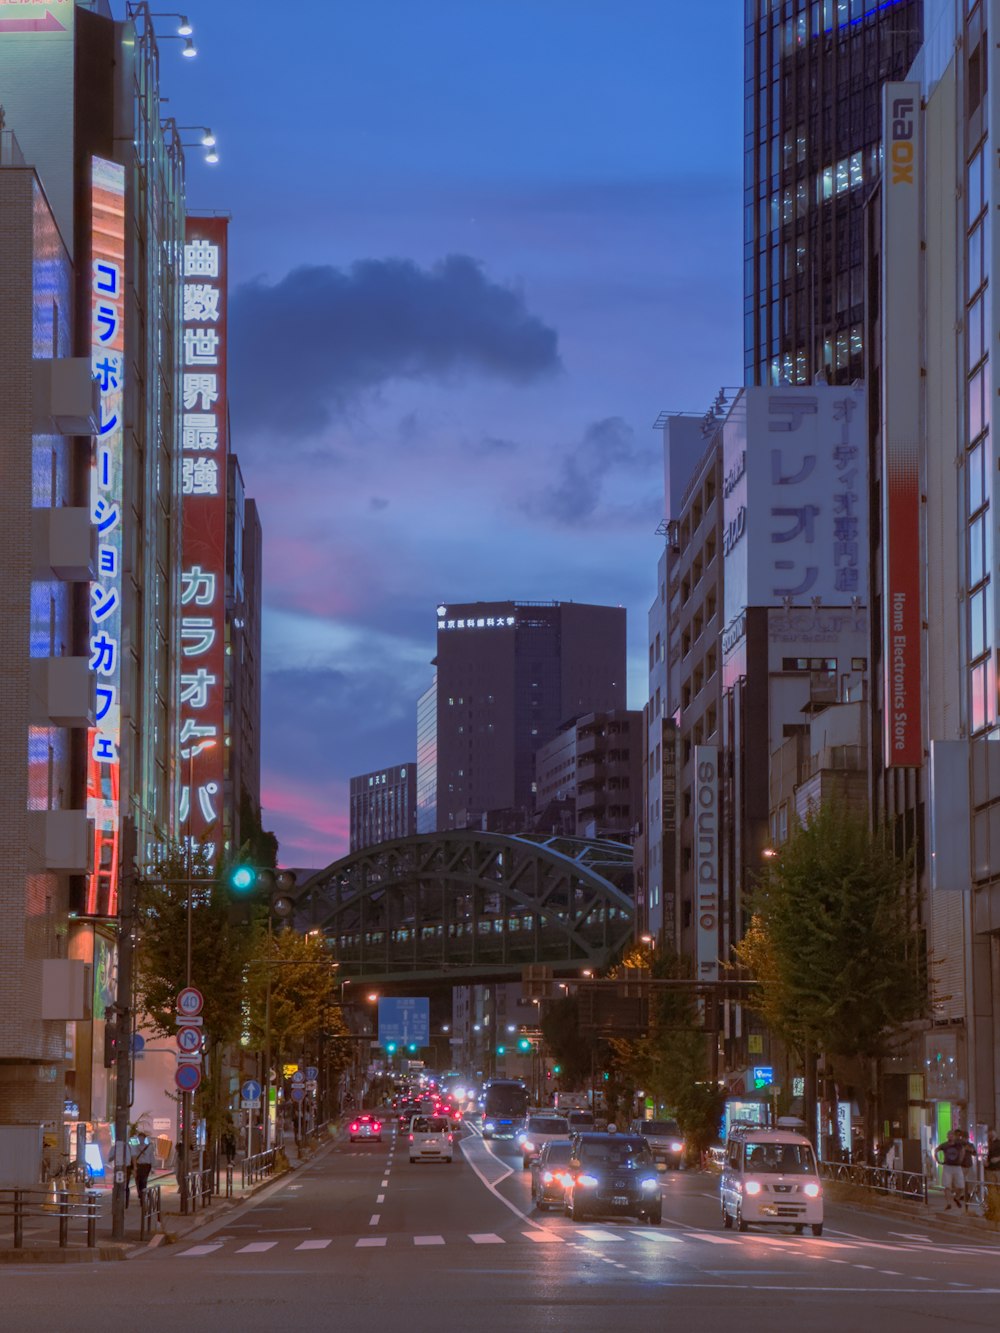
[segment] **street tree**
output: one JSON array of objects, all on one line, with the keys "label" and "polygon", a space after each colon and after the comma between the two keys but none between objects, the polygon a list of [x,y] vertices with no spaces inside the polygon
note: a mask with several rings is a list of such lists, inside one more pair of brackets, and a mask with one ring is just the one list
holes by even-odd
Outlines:
[{"label": "street tree", "polygon": [[930,1003],[923,937],[908,890],[912,876],[912,860],[896,854],[884,829],[871,829],[866,814],[835,800],[811,809],[768,865],[753,896],[753,917],[749,931],[736,950],[737,959],[760,982],[753,1003],[767,1022],[803,1059],[807,1079],[806,1122],[816,1102],[809,1092],[817,1054],[858,1065],[866,1095],[869,1145],[876,1125],[878,1063],[897,1049],[910,1023],[924,1016]]}]

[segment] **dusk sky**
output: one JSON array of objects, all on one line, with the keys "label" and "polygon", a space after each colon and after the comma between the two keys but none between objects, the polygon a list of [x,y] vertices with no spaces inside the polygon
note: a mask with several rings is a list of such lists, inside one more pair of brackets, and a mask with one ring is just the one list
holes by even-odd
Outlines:
[{"label": "dusk sky", "polygon": [[742,0],[301,0],[287,7],[239,0],[190,0],[199,59],[184,62],[173,42],[162,45],[165,109],[183,123],[205,122],[218,134],[221,165],[209,167],[190,149],[188,206],[232,212],[230,309],[233,436],[248,490],[262,510],[265,572],[262,799],[265,825],[278,833],[283,864],[323,866],[347,850],[349,775],[415,758],[415,700],[431,681],[438,601],[557,599],[625,605],[629,615],[630,707],[644,703],[647,609],[655,593],[662,497],[662,441],[651,425],[661,409],[704,411],[720,386],[741,379]]}]

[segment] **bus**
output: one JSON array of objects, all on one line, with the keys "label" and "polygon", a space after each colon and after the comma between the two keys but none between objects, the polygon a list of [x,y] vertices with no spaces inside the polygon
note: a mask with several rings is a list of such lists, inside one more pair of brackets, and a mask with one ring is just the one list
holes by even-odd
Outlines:
[{"label": "bus", "polygon": [[485,1083],[482,1099],[482,1133],[485,1140],[495,1137],[513,1137],[526,1115],[529,1103],[528,1091],[523,1082],[517,1080],[495,1079]]}]

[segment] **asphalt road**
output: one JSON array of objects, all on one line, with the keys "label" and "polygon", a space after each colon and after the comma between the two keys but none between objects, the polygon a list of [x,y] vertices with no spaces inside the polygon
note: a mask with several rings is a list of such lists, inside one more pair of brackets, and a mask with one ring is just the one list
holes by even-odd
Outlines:
[{"label": "asphalt road", "polygon": [[254,1202],[175,1245],[165,1245],[123,1263],[3,1269],[0,1330],[175,1332],[253,1333],[304,1328],[352,1333],[425,1333],[460,1327],[464,1333],[604,1333],[628,1319],[629,1329],[658,1330],[669,1323],[700,1330],[773,1330],[783,1317],[811,1333],[905,1333],[929,1329],[995,1329],[1000,1325],[1000,1245],[942,1236],[931,1227],[829,1206],[822,1239],[786,1233],[722,1232],[714,1178],[694,1171],[663,1176],[664,1224],[659,1229],[630,1222],[577,1225],[561,1215],[531,1212],[529,1179],[508,1144],[484,1141],[470,1129],[453,1164],[409,1164],[404,1144],[339,1144],[265,1191]]}]

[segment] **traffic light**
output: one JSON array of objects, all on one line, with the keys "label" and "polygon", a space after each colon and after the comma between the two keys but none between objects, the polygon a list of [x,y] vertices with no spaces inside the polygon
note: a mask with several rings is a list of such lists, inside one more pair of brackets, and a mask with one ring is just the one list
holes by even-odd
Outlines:
[{"label": "traffic light", "polygon": [[251,893],[257,886],[257,872],[253,867],[245,865],[237,865],[230,870],[228,879],[230,888],[236,893],[241,894]]},{"label": "traffic light", "polygon": [[418,1047],[416,1043],[410,1043],[407,1048],[410,1054],[416,1054],[418,1050]]},{"label": "traffic light", "polygon": [[522,1053],[527,1053],[531,1051],[532,1044],[529,1038],[525,1037],[521,1037],[518,1041],[518,1050]]},{"label": "traffic light", "polygon": [[554,1065],[552,1070],[553,1074],[558,1076],[561,1072],[561,1065],[558,1064]]},{"label": "traffic light", "polygon": [[505,1045],[498,1045],[496,1049],[497,1056],[501,1056],[505,1055],[506,1049]]},{"label": "traffic light", "polygon": [[244,921],[250,904],[254,901],[267,898],[270,916],[280,922],[291,916],[294,909],[294,902],[290,895],[295,886],[295,875],[289,871],[279,871],[264,867],[258,867],[245,863],[237,863],[229,868],[225,877],[226,884],[236,902],[244,905]]},{"label": "traffic light", "polygon": [[385,1048],[386,1051],[389,1056],[393,1056],[397,1050],[397,1043],[391,1041],[386,1043]]}]

